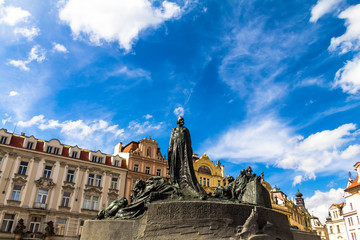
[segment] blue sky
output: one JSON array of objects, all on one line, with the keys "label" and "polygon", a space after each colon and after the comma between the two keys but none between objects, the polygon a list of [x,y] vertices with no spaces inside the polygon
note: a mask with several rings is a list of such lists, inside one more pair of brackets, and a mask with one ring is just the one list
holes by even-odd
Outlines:
[{"label": "blue sky", "polygon": [[360,4],[356,1],[345,0],[277,1],[160,1],[144,0],[122,1],[114,0],[90,1],[80,0],[42,1],[0,0],[0,126],[16,133],[24,132],[40,139],[58,138],[64,143],[111,154],[117,142],[137,141],[150,135],[159,142],[163,155],[168,147],[169,135],[178,115],[183,115],[192,135],[194,153],[201,155],[205,152],[213,161],[220,160],[225,165],[226,173],[237,177],[241,168],[251,165],[258,174],[265,170],[265,178],[273,186],[278,185],[290,198],[300,189],[311,212],[324,218],[331,203],[342,202],[342,189],[346,186],[349,169],[356,176],[353,167],[360,157],[359,115],[360,111]]}]

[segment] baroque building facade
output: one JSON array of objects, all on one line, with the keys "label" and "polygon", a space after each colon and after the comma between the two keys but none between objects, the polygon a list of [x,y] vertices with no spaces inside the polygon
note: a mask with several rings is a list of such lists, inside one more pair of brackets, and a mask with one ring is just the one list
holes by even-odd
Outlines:
[{"label": "baroque building facade", "polygon": [[272,188],[270,184],[264,180],[264,177],[262,173],[262,179],[261,181],[263,185],[269,192],[271,201],[272,209],[281,213],[287,216],[290,225],[303,231],[312,232],[316,232],[312,229],[311,222],[311,215],[305,207],[305,203],[301,193],[299,191],[296,195],[296,202],[288,198],[288,196],[277,187]]},{"label": "baroque building facade", "polygon": [[343,216],[343,207],[345,206],[345,202],[343,202],[339,204],[332,204],[329,209],[329,215],[326,220],[326,226],[328,231],[329,237],[330,240],[340,239],[343,240],[348,240],[348,239],[345,222]]},{"label": "baroque building facade", "polygon": [[212,162],[208,157],[205,152],[203,156],[199,158],[198,155],[194,154],[193,157],[195,174],[199,183],[203,188],[206,192],[208,194],[212,195],[217,187],[219,186],[223,186],[226,184],[226,180],[225,175],[224,166],[221,165],[219,160],[214,166],[213,160]]},{"label": "baroque building facade", "polygon": [[124,146],[120,143],[116,145],[114,151],[114,155],[118,155],[125,159],[128,169],[125,188],[125,197],[130,201],[130,195],[134,184],[136,180],[140,179],[145,181],[152,176],[160,176],[168,180],[169,180],[168,167],[168,162],[165,156],[162,155],[157,141],[150,137],[142,139],[138,142],[133,141]]},{"label": "baroque building facade", "polygon": [[106,206],[110,202],[125,195],[126,173],[126,160],[120,156],[105,154],[100,151],[91,151],[74,146],[69,146],[62,144],[56,139],[45,141],[37,139],[33,136],[28,137],[24,134],[18,135],[10,133],[4,129],[0,129],[0,220],[1,224],[0,233],[0,238],[7,239],[14,239],[13,230],[20,219],[24,220],[26,236],[32,238],[39,237],[44,233],[47,222],[52,221],[54,224],[56,236],[53,238],[70,239],[78,238],[81,232],[84,221],[95,217],[99,209]]}]

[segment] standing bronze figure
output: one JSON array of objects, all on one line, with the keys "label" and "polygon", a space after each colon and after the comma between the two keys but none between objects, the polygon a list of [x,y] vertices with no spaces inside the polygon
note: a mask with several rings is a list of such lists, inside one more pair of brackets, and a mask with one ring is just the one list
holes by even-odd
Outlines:
[{"label": "standing bronze figure", "polygon": [[173,129],[171,134],[168,152],[168,160],[170,171],[170,180],[171,184],[178,184],[180,190],[184,196],[206,198],[206,193],[200,185],[197,180],[194,169],[193,164],[193,153],[191,145],[191,139],[189,130],[184,126],[184,119],[180,116],[177,121],[178,126]]}]

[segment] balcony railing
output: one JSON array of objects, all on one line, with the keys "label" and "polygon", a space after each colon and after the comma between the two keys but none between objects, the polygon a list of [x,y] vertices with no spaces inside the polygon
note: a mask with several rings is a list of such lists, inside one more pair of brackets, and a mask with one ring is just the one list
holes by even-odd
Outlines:
[{"label": "balcony railing", "polygon": [[33,208],[40,209],[46,209],[47,205],[46,203],[39,203],[35,202]]}]

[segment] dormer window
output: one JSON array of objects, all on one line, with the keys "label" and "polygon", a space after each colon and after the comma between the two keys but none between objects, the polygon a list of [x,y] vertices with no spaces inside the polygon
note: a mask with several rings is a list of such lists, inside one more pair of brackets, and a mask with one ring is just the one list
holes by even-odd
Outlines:
[{"label": "dormer window", "polygon": [[34,143],[32,142],[28,142],[27,145],[27,147],[25,148],[29,149],[33,149],[33,147]]},{"label": "dormer window", "polygon": [[0,141],[1,144],[6,144],[7,140],[7,137],[3,136],[1,136]]},{"label": "dormer window", "polygon": [[54,147],[54,152],[53,153],[57,155],[59,154],[59,148]]},{"label": "dormer window", "polygon": [[92,158],[92,162],[97,162],[97,156],[93,156]]},{"label": "dormer window", "polygon": [[103,154],[99,151],[95,153],[90,152],[90,158],[92,162],[97,163],[104,163],[104,159],[106,155]]},{"label": "dormer window", "polygon": [[51,153],[53,148],[54,147],[48,146],[46,151],[47,153]]},{"label": "dormer window", "polygon": [[119,162],[120,161],[116,160],[115,159],[114,166],[119,167]]},{"label": "dormer window", "polygon": [[79,159],[81,150],[79,147],[75,146],[74,147],[70,147],[69,150],[69,157],[76,159]]},{"label": "dormer window", "polygon": [[102,163],[103,161],[103,157],[98,157],[98,163]]},{"label": "dormer window", "polygon": [[77,158],[77,156],[78,152],[73,152],[72,154],[72,158]]}]

